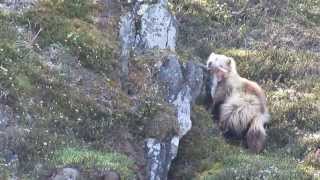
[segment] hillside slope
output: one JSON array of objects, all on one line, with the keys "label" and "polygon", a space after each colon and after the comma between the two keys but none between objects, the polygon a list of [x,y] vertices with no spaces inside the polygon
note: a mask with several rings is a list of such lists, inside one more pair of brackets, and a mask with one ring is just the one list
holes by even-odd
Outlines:
[{"label": "hillside slope", "polygon": [[[0,3],[0,179],[59,179],[72,174],[73,179],[145,179],[166,178],[169,170],[168,179],[320,179],[320,159],[315,152],[320,143],[320,100],[320,70],[318,66],[320,62],[320,1],[315,0],[249,1],[210,0],[188,1],[170,0],[167,6],[167,1],[129,1],[107,0],[100,1],[84,0],[48,0],[16,2],[5,0]],[[210,114],[207,87],[208,75],[196,64],[203,63],[212,51],[233,57],[236,61],[240,75],[258,82],[266,90],[271,121],[267,128],[268,137],[266,150],[258,155],[252,154],[238,141],[228,141],[221,136],[214,117]],[[153,15],[162,19],[152,19]],[[149,37],[155,33],[157,38]]]}]

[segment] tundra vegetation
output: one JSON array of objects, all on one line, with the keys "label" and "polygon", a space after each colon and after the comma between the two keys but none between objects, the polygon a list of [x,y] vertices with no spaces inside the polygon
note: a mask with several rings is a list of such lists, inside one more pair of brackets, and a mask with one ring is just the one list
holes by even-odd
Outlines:
[{"label": "tundra vegetation", "polygon": [[[143,153],[134,150],[145,137],[160,136],[167,130],[176,126],[172,121],[172,112],[162,100],[147,87],[149,82],[144,81],[149,70],[145,68],[152,59],[158,58],[157,52],[149,56],[136,56],[131,66],[135,85],[132,89],[140,92],[138,102],[121,89],[119,59],[120,50],[117,34],[120,13],[110,17],[107,28],[100,26],[95,17],[108,10],[99,1],[85,0],[41,0],[24,13],[0,10],[0,102],[10,107],[14,113],[19,128],[5,129],[5,137],[1,129],[0,138],[5,145],[0,147],[0,179],[8,179],[13,172],[22,179],[37,179],[50,176],[53,169],[65,167],[75,167],[82,172],[92,172],[110,170],[115,171],[125,179],[134,179],[139,171],[144,171],[140,167],[143,162]],[[169,0],[170,9],[177,18],[179,31],[176,50],[182,62],[192,57],[200,57],[202,64],[212,51],[232,57],[236,60],[240,75],[257,82],[266,90],[271,121],[267,128],[268,139],[265,152],[256,155],[252,154],[238,142],[228,141],[221,136],[218,127],[203,101],[198,101],[192,108],[192,130],[182,139],[177,157],[173,162],[168,179],[305,179],[320,178],[320,163],[309,158],[320,143],[320,108],[320,71],[319,67],[320,57],[320,0],[235,0],[199,0],[193,1]],[[19,158],[18,167],[7,166],[6,152],[14,148]],[[128,4],[123,1],[116,1],[121,10],[128,8]],[[160,117],[162,113],[167,114],[167,118]],[[156,128],[153,124],[160,124],[160,128]]]}]

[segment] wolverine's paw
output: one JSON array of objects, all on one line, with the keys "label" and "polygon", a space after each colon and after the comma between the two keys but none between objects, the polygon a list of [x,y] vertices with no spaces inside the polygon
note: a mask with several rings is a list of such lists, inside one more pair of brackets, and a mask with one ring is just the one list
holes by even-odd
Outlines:
[{"label": "wolverine's paw", "polygon": [[265,145],[266,137],[265,133],[264,133],[258,129],[259,130],[249,130],[246,135],[246,138],[248,147],[250,150],[251,151],[255,153],[259,153],[263,150]]}]

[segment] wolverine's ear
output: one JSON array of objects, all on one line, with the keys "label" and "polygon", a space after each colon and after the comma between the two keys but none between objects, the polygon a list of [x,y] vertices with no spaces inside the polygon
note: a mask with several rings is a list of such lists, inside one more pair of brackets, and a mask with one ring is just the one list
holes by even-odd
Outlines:
[{"label": "wolverine's ear", "polygon": [[212,52],[209,57],[212,57],[217,55],[213,52]]},{"label": "wolverine's ear", "polygon": [[228,66],[230,66],[232,62],[233,60],[234,62],[233,58],[228,58],[227,63]]}]

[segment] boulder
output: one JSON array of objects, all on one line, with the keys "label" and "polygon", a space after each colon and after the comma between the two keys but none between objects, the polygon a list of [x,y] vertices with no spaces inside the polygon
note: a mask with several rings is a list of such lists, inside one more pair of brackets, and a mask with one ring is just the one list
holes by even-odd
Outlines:
[{"label": "boulder", "polygon": [[52,178],[52,180],[78,180],[80,178],[80,174],[78,170],[73,168],[64,168],[60,170],[59,170],[56,175],[55,174]]}]

